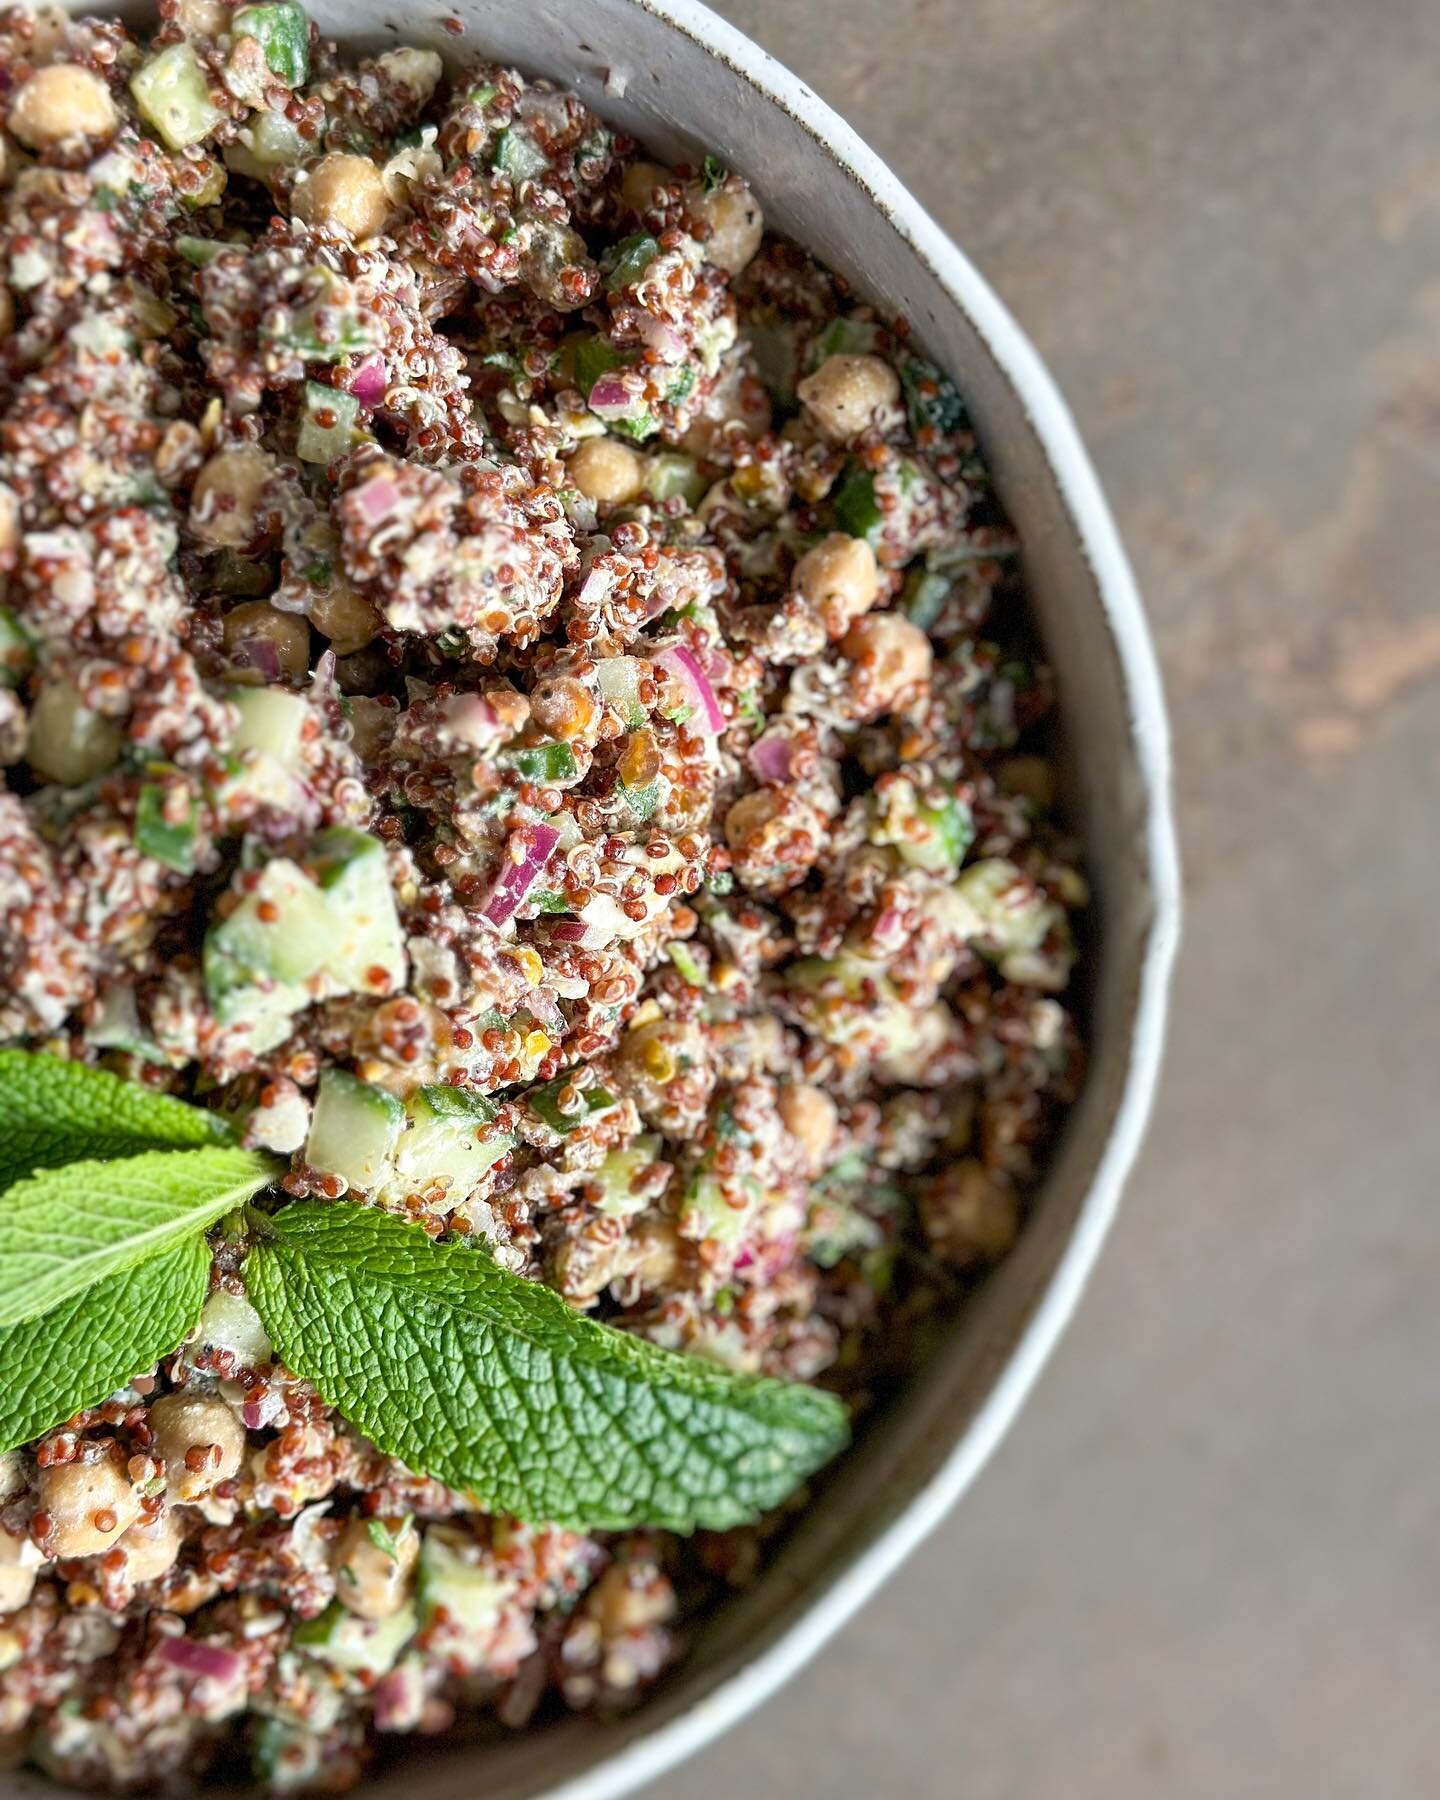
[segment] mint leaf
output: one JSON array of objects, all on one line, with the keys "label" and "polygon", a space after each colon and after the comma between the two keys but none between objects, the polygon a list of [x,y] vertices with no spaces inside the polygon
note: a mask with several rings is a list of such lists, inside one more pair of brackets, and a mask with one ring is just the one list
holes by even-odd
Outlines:
[{"label": "mint leaf", "polygon": [[179,1238],[198,1234],[277,1177],[278,1165],[270,1158],[237,1149],[208,1148],[185,1151],[154,1151],[119,1160],[74,1162],[18,1182],[0,1197],[0,1327],[34,1319],[60,1303],[108,1281],[120,1270],[169,1249]]},{"label": "mint leaf", "polygon": [[104,1158],[163,1148],[184,1149],[233,1142],[233,1133],[218,1115],[149,1091],[108,1072],[46,1054],[0,1049],[0,1188],[34,1171],[59,1167],[82,1158]]},{"label": "mint leaf", "polygon": [[75,1295],[46,1313],[0,1331],[0,1363],[6,1374],[0,1394],[0,1452],[22,1445],[88,1407],[97,1405],[176,1348],[194,1326],[208,1291],[210,1254],[199,1236],[171,1247],[161,1257],[121,1270],[102,1288]]},{"label": "mint leaf", "polygon": [[775,1505],[846,1443],[848,1431],[843,1405],[823,1391],[728,1372],[578,1316],[553,1291],[500,1269],[478,1249],[433,1245],[420,1226],[352,1203],[301,1202],[269,1219],[244,1268],[248,1291],[283,1361],[385,1452],[500,1511],[580,1529],[732,1527]]}]

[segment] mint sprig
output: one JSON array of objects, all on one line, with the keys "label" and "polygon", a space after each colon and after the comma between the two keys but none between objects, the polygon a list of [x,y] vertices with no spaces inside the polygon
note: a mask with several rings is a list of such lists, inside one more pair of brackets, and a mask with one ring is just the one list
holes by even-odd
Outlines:
[{"label": "mint sprig", "polygon": [[276,1178],[271,1159],[240,1149],[205,1148],[185,1151],[153,1151],[113,1161],[87,1160],[48,1170],[14,1184],[0,1200],[0,1327],[24,1322],[87,1290],[98,1290],[115,1272],[168,1249],[184,1237],[194,1238]]},{"label": "mint sprig", "polygon": [[0,1452],[19,1447],[89,1406],[98,1405],[177,1347],[194,1325],[208,1293],[210,1254],[204,1240],[197,1236],[171,1246],[160,1255],[117,1272],[101,1293],[94,1288],[73,1295],[51,1311],[0,1331],[0,1365],[4,1370],[3,1402],[0,1406]]},{"label": "mint sprig", "polygon": [[[848,1429],[842,1403],[818,1390],[726,1371],[576,1315],[554,1291],[501,1270],[482,1249],[432,1243],[420,1227],[368,1206],[294,1203],[270,1218],[249,1208],[255,1240],[244,1268],[250,1296],[284,1362],[381,1449],[494,1509],[583,1529],[732,1527],[776,1505],[845,1443]],[[203,1232],[277,1178],[275,1160],[234,1147],[232,1130],[213,1115],[82,1065],[12,1050],[0,1055],[0,1452],[18,1446],[113,1394],[178,1346],[194,1326],[209,1289],[211,1256]],[[389,1529],[372,1525],[374,1541],[386,1549]]]},{"label": "mint sprig", "polygon": [[372,1208],[305,1201],[269,1219],[244,1268],[248,1291],[283,1361],[386,1453],[475,1497],[481,1507],[581,1529],[732,1527],[777,1504],[846,1443],[844,1405],[817,1389],[729,1372],[579,1316],[553,1291],[500,1269],[483,1251],[432,1243],[421,1227]]},{"label": "mint sprig", "polygon": [[83,1159],[113,1158],[155,1149],[188,1149],[233,1142],[233,1133],[222,1117],[154,1092],[107,1072],[47,1054],[0,1049],[0,1189],[18,1178]]}]

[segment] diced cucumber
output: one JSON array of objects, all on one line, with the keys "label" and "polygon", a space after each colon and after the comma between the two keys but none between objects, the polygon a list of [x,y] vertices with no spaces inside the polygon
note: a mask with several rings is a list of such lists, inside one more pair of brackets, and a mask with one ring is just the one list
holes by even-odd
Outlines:
[{"label": "diced cucumber", "polygon": [[418,1628],[419,1620],[414,1606],[408,1602],[392,1616],[374,1621],[364,1620],[335,1601],[317,1618],[303,1622],[294,1632],[291,1643],[311,1657],[345,1673],[378,1677],[391,1669]]},{"label": "diced cucumber", "polygon": [[532,138],[520,128],[512,126],[500,132],[496,138],[494,154],[494,166],[509,176],[516,185],[537,178],[549,168],[548,158]]},{"label": "diced cucumber", "polygon": [[142,852],[181,874],[193,873],[198,830],[198,810],[194,795],[186,791],[182,817],[171,817],[172,804],[171,797],[178,787],[177,783],[147,782],[141,789],[138,799],[135,828],[135,843]]},{"label": "diced cucumber", "polygon": [[591,1177],[602,1186],[603,1197],[599,1204],[601,1211],[610,1216],[623,1218],[642,1210],[650,1204],[649,1199],[637,1196],[631,1191],[631,1184],[638,1174],[656,1161],[661,1146],[658,1135],[647,1134],[638,1138],[627,1148],[611,1151]]},{"label": "diced cucumber", "polygon": [[892,846],[907,865],[937,874],[955,874],[975,836],[972,812],[953,795],[939,790],[932,799],[922,798],[911,780],[902,777],[889,780],[876,800],[876,814],[869,836],[873,843]]},{"label": "diced cucumber", "polygon": [[0,606],[0,687],[15,688],[21,683],[34,661],[34,642],[10,608]]},{"label": "diced cucumber", "polygon": [[632,417],[618,418],[607,418],[608,431],[637,443],[644,443],[660,428],[658,422],[647,409]]},{"label": "diced cucumber", "polygon": [[679,1234],[693,1241],[711,1240],[728,1248],[735,1248],[743,1238],[753,1215],[756,1194],[748,1194],[745,1205],[738,1207],[731,1205],[718,1178],[707,1170],[694,1175],[686,1190],[678,1224]]},{"label": "diced cucumber", "polygon": [[84,1035],[86,1043],[101,1049],[117,1049],[153,1062],[165,1062],[163,1055],[141,1026],[134,988],[114,982],[102,992],[98,1016],[85,1028]]},{"label": "diced cucumber", "polygon": [[471,1195],[489,1169],[514,1145],[513,1135],[486,1131],[498,1109],[485,1096],[445,1085],[426,1085],[418,1089],[404,1104],[409,1127],[402,1131],[393,1158],[393,1169],[381,1192],[399,1197],[424,1190],[437,1182],[443,1182],[452,1205]]},{"label": "diced cucumber", "polygon": [[532,1110],[539,1118],[557,1132],[566,1133],[590,1116],[615,1105],[615,1097],[603,1087],[595,1086],[583,1091],[581,1109],[574,1113],[568,1113],[559,1106],[559,1096],[572,1078],[572,1073],[565,1073],[527,1095],[526,1099]]},{"label": "diced cucumber", "polygon": [[488,1635],[494,1628],[515,1586],[493,1569],[467,1559],[467,1551],[479,1556],[479,1547],[466,1534],[453,1527],[431,1525],[424,1533],[418,1565],[416,1596],[421,1622],[429,1625],[442,1608],[449,1623],[465,1636]]},{"label": "diced cucumber", "polygon": [[234,689],[229,696],[240,712],[240,722],[227,747],[230,754],[237,757],[250,750],[264,752],[289,770],[296,770],[301,763],[305,724],[310,712],[303,696],[274,687]]},{"label": "diced cucumber", "polygon": [[212,101],[206,77],[192,44],[186,42],[173,44],[145,62],[132,78],[129,86],[141,116],[154,127],[168,149],[179,150],[201,141],[225,121],[226,114]]},{"label": "diced cucumber", "polygon": [[879,329],[874,322],[847,317],[832,319],[815,337],[811,346],[811,364],[816,367],[834,354],[865,355],[874,354]]},{"label": "diced cucumber", "polygon": [[654,500],[663,501],[677,496],[693,507],[705,493],[706,484],[693,458],[677,452],[662,452],[651,457],[647,465],[646,488]]},{"label": "diced cucumber", "polygon": [[354,445],[360,405],[352,394],[323,384],[307,381],[304,386],[303,409],[296,440],[296,455],[303,461],[319,464],[328,464],[349,451]]},{"label": "diced cucumber", "polygon": [[405,1124],[405,1109],[396,1097],[343,1071],[328,1068],[322,1075],[304,1152],[305,1163],[322,1172],[341,1176],[351,1188],[369,1190],[379,1185]]},{"label": "diced cucumber", "polygon": [[931,630],[939,619],[952,589],[953,581],[948,576],[922,566],[913,569],[907,574],[902,592],[901,606],[907,617],[922,630]]},{"label": "diced cucumber", "polygon": [[303,160],[306,153],[306,145],[295,124],[283,112],[267,110],[257,111],[239,130],[235,141],[225,146],[224,155],[226,165],[236,173],[265,181],[277,167],[293,167]]},{"label": "diced cucumber", "polygon": [[646,724],[646,713],[638,698],[638,684],[643,667],[640,659],[628,656],[617,656],[601,660],[596,667],[597,682],[604,699],[617,710],[627,726],[633,729]]},{"label": "diced cucumber", "polygon": [[857,462],[852,461],[847,464],[832,501],[835,522],[839,529],[854,537],[871,541],[883,522],[883,515],[877,501],[873,475]]},{"label": "diced cucumber", "polygon": [[201,238],[189,235],[181,235],[175,239],[175,249],[182,258],[196,268],[206,268],[227,246],[221,241]]},{"label": "diced cucumber", "polygon": [[291,314],[261,328],[260,336],[290,349],[303,359],[333,363],[346,356],[358,356],[380,347],[381,324],[378,317],[349,303],[351,289],[323,265],[308,273],[305,289],[315,297]]},{"label": "diced cucumber", "polygon": [[615,246],[613,263],[604,280],[607,290],[613,292],[638,283],[651,263],[660,252],[658,241],[647,233],[639,233],[624,238]]},{"label": "diced cucumber", "polygon": [[260,1717],[255,1725],[250,1741],[250,1758],[254,1774],[269,1791],[285,1793],[310,1789],[319,1777],[325,1754],[325,1733],[276,1717]]},{"label": "diced cucumber", "polygon": [[573,751],[568,743],[556,741],[501,752],[500,760],[514,768],[525,780],[537,782],[559,782],[573,779],[578,771]]},{"label": "diced cucumber", "polygon": [[407,966],[402,933],[389,874],[388,859],[381,841],[350,826],[335,826],[316,837],[305,859],[321,888],[331,923],[331,945],[325,966],[332,979],[348,991],[373,991],[382,983],[393,990],[403,984]]},{"label": "diced cucumber", "polygon": [[334,948],[336,922],[317,884],[293,862],[279,857],[266,864],[255,885],[228,916],[209,928],[204,951],[205,979],[212,1001],[217,1004],[240,990],[278,983],[300,987],[324,967]]},{"label": "diced cucumber", "polygon": [[289,0],[275,0],[275,3],[246,6],[236,13],[232,21],[232,30],[236,36],[250,36],[258,41],[270,71],[292,89],[302,86],[309,76],[309,23],[303,8]]}]

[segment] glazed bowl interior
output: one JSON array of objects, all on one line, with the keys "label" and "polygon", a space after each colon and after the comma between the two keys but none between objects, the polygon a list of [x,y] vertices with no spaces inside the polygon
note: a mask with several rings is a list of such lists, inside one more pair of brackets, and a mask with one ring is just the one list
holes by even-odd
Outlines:
[{"label": "glazed bowl interior", "polygon": [[[1032,612],[1058,680],[1067,809],[1082,839],[1095,898],[1088,987],[1089,1074],[1019,1246],[956,1317],[948,1341],[831,1477],[756,1588],[723,1608],[698,1634],[690,1656],[633,1717],[609,1725],[580,1718],[487,1748],[428,1749],[382,1770],[365,1790],[376,1800],[616,1794],[673,1763],[778,1686],[861,1602],[962,1491],[1008,1424],[1078,1295],[1136,1149],[1155,1071],[1177,914],[1165,727],[1150,647],[1124,557],[1068,416],[1037,359],[983,281],[849,132],[793,77],[691,0],[450,0],[414,15],[372,0],[306,0],[321,29],[356,49],[425,44],[455,66],[479,51],[558,81],[666,159],[697,161],[710,152],[753,182],[771,225],[793,237],[889,314],[905,317],[930,355],[955,376],[971,408],[1001,497],[1022,541]],[[72,0],[72,11],[113,12],[143,24],[150,8]],[[11,1793],[56,1791],[38,1776],[9,1776]]]}]

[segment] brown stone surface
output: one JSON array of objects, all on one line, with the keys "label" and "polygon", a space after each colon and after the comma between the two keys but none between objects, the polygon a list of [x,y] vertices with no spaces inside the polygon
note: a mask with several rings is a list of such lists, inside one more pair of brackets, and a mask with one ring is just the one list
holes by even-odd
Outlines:
[{"label": "brown stone surface", "polygon": [[882,153],[986,272],[1050,361],[1091,445],[1145,590],[1173,706],[1189,910],[1164,1095],[1130,1199],[1079,1316],[1015,1431],[968,1501],[894,1583],[785,1695],[650,1795],[960,1797],[964,1800],[1407,1800],[1440,1792],[1440,1178],[1440,19],[1430,0],[720,0],[721,10],[816,86]]}]

